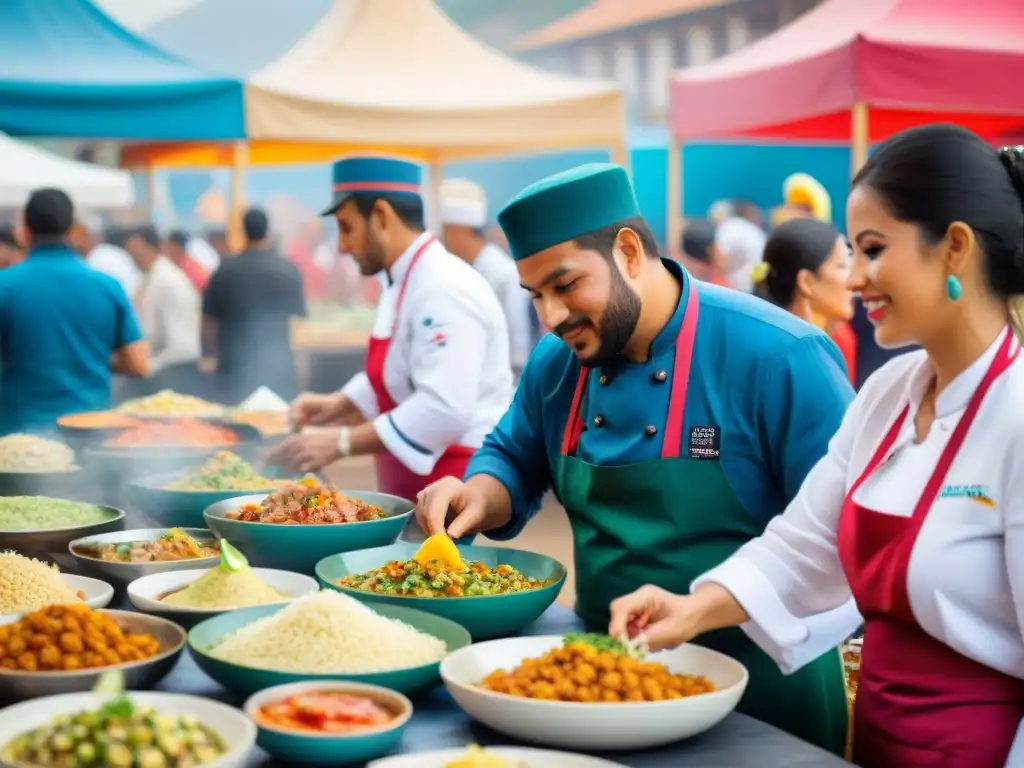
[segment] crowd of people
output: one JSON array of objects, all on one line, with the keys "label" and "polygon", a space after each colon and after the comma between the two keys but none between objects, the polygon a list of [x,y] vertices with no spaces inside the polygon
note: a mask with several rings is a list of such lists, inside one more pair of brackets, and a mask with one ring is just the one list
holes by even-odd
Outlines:
[{"label": "crowd of people", "polygon": [[[614,164],[588,164],[539,181],[521,191],[497,214],[507,253],[487,243],[481,191],[468,183],[449,184],[442,202],[442,242],[426,228],[420,165],[397,158],[355,155],[335,162],[328,215],[338,224],[338,249],[382,286],[363,370],[332,394],[299,394],[290,405],[295,432],[275,446],[270,462],[304,473],[356,454],[374,456],[380,490],[417,501],[416,517],[424,531],[460,540],[481,533],[499,541],[517,536],[552,489],[568,514],[576,551],[577,611],[590,628],[618,637],[642,634],[653,649],[701,642],[743,662],[751,676],[739,709],[841,755],[846,748],[847,708],[837,644],[865,626],[853,738],[853,761],[876,768],[997,768],[1012,763],[1024,710],[1024,576],[1016,548],[1022,533],[1016,394],[1024,323],[1024,149],[997,151],[967,129],[933,124],[898,134],[879,145],[853,181],[846,207],[849,239],[835,231],[825,206],[794,196],[766,232],[748,206],[685,228],[680,259],[663,254],[637,203],[627,171]],[[268,219],[260,209],[245,214],[246,250],[221,262],[202,290],[181,264],[181,239],[163,241],[148,226],[128,233],[123,245],[142,278],[131,290],[82,258],[71,201],[57,189],[33,193],[23,215],[28,258],[0,273],[0,434],[49,425],[61,413],[107,407],[112,370],[151,380],[194,364],[204,344],[227,381],[225,401],[266,380],[285,398],[296,392],[287,325],[306,311],[300,274],[273,250]],[[855,395],[852,353],[834,342],[856,295],[880,349],[908,351],[873,372]],[[528,348],[526,300],[549,333]]]}]

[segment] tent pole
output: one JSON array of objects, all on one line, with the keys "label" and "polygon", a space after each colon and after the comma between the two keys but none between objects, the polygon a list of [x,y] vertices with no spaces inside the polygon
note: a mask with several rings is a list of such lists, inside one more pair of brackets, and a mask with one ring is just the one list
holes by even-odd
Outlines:
[{"label": "tent pole", "polygon": [[248,144],[244,140],[234,143],[234,150],[232,160],[226,237],[230,251],[234,254],[239,252],[245,247],[245,239],[242,224],[245,202],[244,198],[245,176],[248,166]]},{"label": "tent pole", "polygon": [[666,199],[667,203],[666,220],[666,253],[671,254],[675,252],[678,246],[682,232],[683,189],[682,168],[682,142],[673,135],[670,130],[667,148],[667,180]]},{"label": "tent pole", "polygon": [[625,139],[614,143],[611,148],[611,162],[622,166],[632,177],[631,160],[628,143]]},{"label": "tent pole", "polygon": [[157,169],[151,165],[146,170],[146,188],[147,192],[146,205],[148,214],[148,218],[152,221],[157,212],[156,208],[157,188]]},{"label": "tent pole", "polygon": [[440,208],[441,188],[444,178],[444,164],[440,158],[436,158],[430,165],[429,178],[428,198],[425,202],[427,224],[427,228],[436,233],[440,234],[442,225]]},{"label": "tent pole", "polygon": [[868,105],[863,102],[858,102],[853,105],[851,112],[851,140],[850,144],[851,166],[851,180],[856,175],[866,162],[870,143],[869,134],[869,112]]}]

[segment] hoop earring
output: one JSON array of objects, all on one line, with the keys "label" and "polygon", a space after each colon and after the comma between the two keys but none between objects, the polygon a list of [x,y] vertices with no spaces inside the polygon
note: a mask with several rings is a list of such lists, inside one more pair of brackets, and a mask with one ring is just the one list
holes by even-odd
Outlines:
[{"label": "hoop earring", "polygon": [[949,300],[954,302],[960,299],[962,295],[962,285],[958,278],[954,275],[948,275],[946,281],[946,293]]}]

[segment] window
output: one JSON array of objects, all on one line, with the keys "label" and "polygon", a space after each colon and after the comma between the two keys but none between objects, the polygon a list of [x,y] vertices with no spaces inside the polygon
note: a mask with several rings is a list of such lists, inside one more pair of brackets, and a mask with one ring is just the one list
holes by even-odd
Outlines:
[{"label": "window", "polygon": [[593,46],[588,46],[580,49],[580,70],[582,75],[586,77],[593,77],[597,78],[602,77],[604,73],[603,58],[599,49]]},{"label": "window", "polygon": [[733,15],[727,20],[726,27],[726,34],[727,52],[731,53],[747,45],[750,41],[750,28],[747,20],[745,16]]},{"label": "window", "polygon": [[710,62],[714,57],[714,38],[710,29],[705,26],[693,26],[686,33],[687,50],[688,54],[687,59],[689,65],[694,66]]},{"label": "window", "polygon": [[639,62],[636,48],[632,43],[626,42],[615,43],[613,61],[615,78],[628,96],[633,96],[638,92],[640,75],[639,68]]},{"label": "window", "polygon": [[668,83],[675,61],[674,42],[670,35],[663,33],[656,33],[649,38],[647,49],[647,98],[650,109],[655,112],[662,112],[668,107]]}]

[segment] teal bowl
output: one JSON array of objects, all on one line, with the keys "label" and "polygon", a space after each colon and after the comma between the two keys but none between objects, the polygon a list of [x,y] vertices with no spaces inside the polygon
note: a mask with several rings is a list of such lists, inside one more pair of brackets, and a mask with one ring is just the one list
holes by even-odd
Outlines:
[{"label": "teal bowl", "polygon": [[399,542],[390,546],[332,555],[316,563],[315,574],[323,585],[370,604],[377,610],[384,606],[399,606],[417,609],[448,619],[468,629],[474,641],[506,637],[516,634],[540,617],[557,599],[567,575],[565,566],[553,558],[521,550],[481,546],[460,546],[459,551],[464,560],[480,561],[490,568],[505,564],[530,577],[549,581],[548,585],[540,589],[500,595],[439,598],[385,595],[339,586],[336,581],[346,576],[365,573],[380,567],[390,561],[411,559],[419,547],[416,543]]},{"label": "teal bowl", "polygon": [[312,574],[318,561],[335,553],[385,546],[396,541],[416,508],[413,502],[386,494],[358,491],[341,492],[382,508],[388,516],[383,519],[363,522],[328,524],[275,524],[230,520],[225,515],[246,504],[262,502],[266,494],[233,497],[210,506],[203,513],[205,525],[220,537],[228,540],[244,553],[252,566]]},{"label": "teal bowl", "polygon": [[[440,683],[439,661],[424,665],[363,674],[320,674],[269,670],[237,665],[211,656],[209,652],[221,639],[253,622],[287,608],[289,604],[277,604],[236,610],[204,621],[192,628],[188,635],[189,648],[198,665],[207,675],[230,691],[243,695],[249,695],[275,686],[306,681],[320,682],[341,680],[379,686],[409,695],[436,687]],[[455,622],[410,608],[382,605],[373,607],[375,612],[384,617],[399,620],[444,642],[449,653],[472,644],[469,632]]]},{"label": "teal bowl", "polygon": [[220,502],[246,495],[265,495],[269,490],[251,489],[245,490],[193,491],[173,490],[165,487],[182,476],[181,472],[151,476],[132,482],[127,489],[131,506],[140,510],[162,527],[186,527],[207,528],[203,513],[206,509]]},{"label": "teal bowl", "polygon": [[[413,711],[413,705],[405,695],[378,686],[337,681],[303,682],[266,689],[250,697],[243,706],[243,710],[255,721],[258,730],[257,745],[275,758],[298,766],[335,766],[341,764],[364,764],[368,761],[384,756],[396,749]],[[351,733],[325,733],[287,730],[263,723],[257,716],[258,710],[265,705],[277,703],[289,697],[324,692],[338,692],[372,699],[392,712],[396,717],[390,723],[375,729]]]}]

